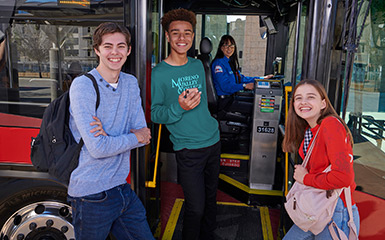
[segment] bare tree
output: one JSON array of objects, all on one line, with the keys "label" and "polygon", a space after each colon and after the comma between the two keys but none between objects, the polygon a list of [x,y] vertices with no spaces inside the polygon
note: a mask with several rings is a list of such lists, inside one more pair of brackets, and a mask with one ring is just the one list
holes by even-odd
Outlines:
[{"label": "bare tree", "polygon": [[31,24],[25,24],[23,25],[16,25],[13,29],[14,39],[16,43],[21,56],[23,56],[31,60],[37,61],[39,69],[39,77],[42,78],[42,63],[48,61],[49,55],[49,50],[52,46],[52,43],[47,36],[44,31],[40,31],[39,25]]}]

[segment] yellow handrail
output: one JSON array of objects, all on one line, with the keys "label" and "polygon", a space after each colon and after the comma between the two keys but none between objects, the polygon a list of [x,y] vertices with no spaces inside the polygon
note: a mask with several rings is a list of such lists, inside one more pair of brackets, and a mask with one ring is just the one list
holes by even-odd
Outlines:
[{"label": "yellow handrail", "polygon": [[288,93],[292,91],[292,86],[285,86],[285,100],[286,98],[285,103],[285,122],[286,124],[288,113],[289,102],[288,99]]},{"label": "yellow handrail", "polygon": [[151,188],[155,188],[156,186],[157,167],[158,166],[159,152],[160,147],[161,131],[162,126],[160,123],[159,127],[157,143],[156,153],[155,160],[154,173],[153,180],[151,181],[147,181],[145,182],[145,186]]},{"label": "yellow handrail", "polygon": [[[285,154],[285,197],[288,193],[288,174],[289,154],[287,151]],[[288,113],[289,102],[288,99],[288,93],[292,91],[292,86],[286,86],[285,89],[285,122],[286,124]]]}]

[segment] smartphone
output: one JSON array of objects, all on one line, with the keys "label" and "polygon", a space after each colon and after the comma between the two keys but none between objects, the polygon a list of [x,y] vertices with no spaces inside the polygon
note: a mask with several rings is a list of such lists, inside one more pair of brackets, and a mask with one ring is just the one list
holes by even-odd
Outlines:
[{"label": "smartphone", "polygon": [[184,90],[186,91],[186,95],[185,93],[184,98],[187,98],[188,94],[190,94],[194,92],[198,92],[198,88],[190,88],[192,89],[188,89]]}]

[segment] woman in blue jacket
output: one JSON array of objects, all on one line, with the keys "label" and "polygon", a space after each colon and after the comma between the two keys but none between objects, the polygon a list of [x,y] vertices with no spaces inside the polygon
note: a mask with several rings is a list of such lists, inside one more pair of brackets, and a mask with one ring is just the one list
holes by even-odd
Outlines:
[{"label": "woman in blue jacket", "polygon": [[254,90],[254,79],[259,79],[270,78],[274,75],[269,75],[265,77],[251,77],[245,76],[240,73],[240,68],[237,53],[237,49],[235,41],[233,37],[229,35],[225,35],[221,38],[216,55],[213,61],[211,66],[214,86],[216,90],[218,97],[219,110],[225,109],[230,104],[233,102],[233,94],[241,90]]}]

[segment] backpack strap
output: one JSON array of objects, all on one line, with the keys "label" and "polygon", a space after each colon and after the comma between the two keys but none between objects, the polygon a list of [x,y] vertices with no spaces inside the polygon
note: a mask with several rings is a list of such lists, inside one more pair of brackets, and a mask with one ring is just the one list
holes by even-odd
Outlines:
[{"label": "backpack strap", "polygon": [[97,82],[95,78],[92,74],[88,73],[83,74],[88,77],[88,78],[92,80],[93,84],[94,87],[97,95],[96,104],[95,110],[97,110],[98,107],[100,103],[100,95],[99,88]]},{"label": "backpack strap", "polygon": [[306,166],[310,158],[310,156],[314,147],[316,140],[317,137],[319,132],[319,129],[318,129],[314,137],[313,138],[312,143],[309,148],[306,155],[304,160],[302,164],[302,166],[306,168]]},{"label": "backpack strap", "polygon": [[[96,104],[95,109],[96,111],[100,103],[100,93],[99,88],[97,82],[95,78],[92,74],[88,73],[83,74],[90,79],[92,80],[94,88],[96,92],[97,97],[96,100]],[[83,139],[81,138],[79,142],[77,150],[75,154],[74,153],[74,158],[78,159],[78,158],[80,154],[81,148],[83,147],[84,143]]]},{"label": "backpack strap", "polygon": [[[84,142],[82,138],[81,137],[75,153],[74,154],[69,165],[71,169],[76,169],[78,165],[79,161],[79,157],[81,150],[84,145]],[[99,88],[97,84],[97,82],[93,75],[89,74],[91,73],[86,73],[85,76],[92,80],[96,93],[97,96],[96,101],[95,109],[96,111],[99,106],[100,102],[100,95]]]},{"label": "backpack strap", "polygon": [[[340,240],[338,239],[345,240],[357,240],[358,238],[357,232],[357,228],[354,222],[353,217],[352,207],[351,198],[351,192],[350,185],[348,188],[344,188],[344,191],[347,208],[349,216],[348,226],[350,230],[349,235],[349,239],[345,234],[337,225],[333,220],[329,227],[329,231],[331,235],[333,240]],[[335,229],[338,233],[338,237],[337,235]]]},{"label": "backpack strap", "polygon": [[350,185],[349,187],[344,189],[345,191],[345,198],[349,215],[349,219],[348,223],[349,229],[350,227],[349,239],[358,239],[357,230],[357,228],[354,222],[353,218],[352,205],[351,194],[351,190]]}]

